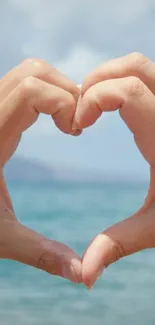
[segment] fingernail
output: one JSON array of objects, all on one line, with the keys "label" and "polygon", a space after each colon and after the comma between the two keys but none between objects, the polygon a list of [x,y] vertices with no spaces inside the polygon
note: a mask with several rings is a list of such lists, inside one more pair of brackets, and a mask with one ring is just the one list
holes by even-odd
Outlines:
[{"label": "fingernail", "polygon": [[88,289],[89,290],[93,288],[96,283],[96,282],[101,276],[104,270],[104,267],[103,267],[95,274],[94,275],[91,279],[91,281],[86,285]]},{"label": "fingernail", "polygon": [[73,136],[78,136],[82,134],[83,130],[77,130],[79,129],[75,130],[70,134]]},{"label": "fingernail", "polygon": [[73,268],[69,265],[64,263],[62,266],[61,271],[61,273],[62,277],[67,279],[74,283],[78,283],[79,282],[77,278],[77,276],[74,270],[74,268]]},{"label": "fingernail", "polygon": [[[73,95],[75,99],[75,101],[78,101],[79,96],[79,92],[78,94],[76,93]],[[78,84],[77,86],[81,91],[82,84]]]},{"label": "fingernail", "polygon": [[73,121],[72,128],[72,135],[74,135],[76,133],[77,129],[76,123],[74,119]]},{"label": "fingernail", "polygon": [[78,115],[78,111],[80,104],[81,100],[81,96],[79,96],[77,103],[76,109],[73,121],[72,128],[73,132],[75,133],[76,130],[79,130],[78,127],[77,119]]}]

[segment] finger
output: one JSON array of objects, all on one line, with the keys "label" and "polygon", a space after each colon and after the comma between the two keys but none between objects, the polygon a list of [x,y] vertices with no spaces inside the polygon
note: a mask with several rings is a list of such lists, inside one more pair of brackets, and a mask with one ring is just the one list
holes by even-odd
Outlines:
[{"label": "finger", "polygon": [[138,78],[145,83],[148,88],[155,94],[155,64],[141,53],[131,53],[131,54],[118,58],[111,60],[108,61],[96,68],[95,70],[88,74],[83,83],[82,88],[82,95],[92,86],[99,82],[110,79],[122,78],[130,76],[134,76]]},{"label": "finger", "polygon": [[16,221],[11,221],[5,218],[5,222],[0,222],[1,226],[2,234],[0,241],[0,257],[14,260],[43,270],[51,274],[59,276],[70,280],[75,283],[79,283],[82,281],[81,272],[82,268],[81,261],[80,257],[70,248],[58,242],[46,239],[45,237],[33,231]]},{"label": "finger", "polygon": [[[4,212],[6,208],[13,212],[14,212],[14,210],[11,200],[9,193],[7,189],[6,183],[4,177],[3,172],[1,167],[0,170],[0,205],[1,209],[3,206],[3,210]],[[16,219],[15,215],[13,215],[13,219]],[[12,215],[11,218],[12,220]],[[1,219],[1,215],[0,217]]]},{"label": "finger", "polygon": [[[30,58],[25,60],[19,65],[13,69],[3,77],[0,81],[0,101],[3,101],[13,90],[15,88],[25,79],[29,77],[33,77],[41,80],[56,86],[65,90],[72,94],[76,102],[76,104],[80,94],[80,89],[69,79],[68,78],[46,62],[46,61],[39,59]],[[71,129],[69,133],[75,135],[79,135],[81,134],[81,130],[73,130]],[[72,123],[72,121],[69,122]]]},{"label": "finger", "polygon": [[76,122],[79,128],[83,128],[93,124],[98,119],[102,112],[107,111],[113,111],[119,108],[120,114],[122,118],[125,122],[133,134],[136,142],[141,152],[150,165],[154,167],[155,161],[155,153],[152,149],[155,145],[155,135],[154,131],[155,127],[155,98],[151,91],[138,78],[134,77],[129,77],[125,78],[108,80],[97,84],[88,89],[82,99],[78,109],[75,115]]},{"label": "finger", "polygon": [[1,101],[15,88],[25,79],[29,77],[33,77],[39,79],[56,86],[61,88],[67,91],[73,95],[76,100],[78,99],[80,92],[78,88],[73,82],[60,72],[45,61],[40,59],[31,58],[25,60],[19,65],[6,74],[0,81],[0,99]]},{"label": "finger", "polygon": [[85,253],[83,257],[82,268],[82,278],[85,285],[90,288],[94,285],[96,281],[101,275],[103,271],[106,267],[124,257],[142,250],[151,248],[155,247],[155,222],[154,218],[155,210],[155,203],[148,209],[142,208],[138,213],[131,217],[119,223],[114,225],[106,230],[95,238],[89,246]]},{"label": "finger", "polygon": [[45,82],[35,78],[29,77],[23,81],[20,85],[15,88],[5,100],[1,103],[0,108],[0,114],[1,118],[0,123],[0,148],[3,148],[5,139],[5,145],[14,137],[19,134],[27,128],[33,123],[34,123],[40,113],[52,115],[53,119],[55,123],[63,132],[68,133],[72,133],[72,122],[75,111],[76,102],[73,96],[68,92],[56,86],[51,85]]}]

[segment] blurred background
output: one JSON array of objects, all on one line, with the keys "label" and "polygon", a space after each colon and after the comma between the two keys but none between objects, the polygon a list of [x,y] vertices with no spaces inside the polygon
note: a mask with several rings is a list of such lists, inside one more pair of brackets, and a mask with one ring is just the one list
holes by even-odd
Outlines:
[{"label": "blurred background", "polygon": [[[148,187],[149,173],[148,166],[139,153],[133,141],[133,137],[116,112],[103,115],[94,126],[86,130],[78,139],[67,136],[58,131],[49,117],[41,115],[36,124],[26,131],[15,155],[6,166],[5,173],[17,216],[25,224],[49,237],[70,245],[81,254],[92,238],[100,231],[135,212],[143,202]],[[22,0],[0,0],[0,30],[1,58],[0,71],[1,77],[27,57],[35,57],[45,59],[77,83],[81,83],[86,74],[98,65],[109,59],[137,51],[155,59],[154,45],[155,15],[155,0],[82,1]],[[81,324],[98,325],[103,323],[107,325],[122,324],[155,324],[154,304],[155,298],[155,279],[154,275],[155,265],[154,252],[149,251],[136,254],[109,267],[90,293],[82,285],[76,286],[64,280],[53,277],[41,271],[10,261],[0,261],[0,324],[7,325],[60,325]]]}]

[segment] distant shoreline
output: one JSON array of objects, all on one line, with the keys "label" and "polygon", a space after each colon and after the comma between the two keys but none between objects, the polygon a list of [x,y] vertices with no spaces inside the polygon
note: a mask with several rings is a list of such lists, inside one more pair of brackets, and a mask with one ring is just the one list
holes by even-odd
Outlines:
[{"label": "distant shoreline", "polygon": [[21,183],[36,184],[40,183],[51,184],[61,184],[65,183],[84,184],[142,184],[147,185],[149,182],[149,178],[141,177],[141,175],[134,174],[136,173],[126,175],[114,172],[108,173],[92,170],[79,170],[67,167],[60,167],[44,165],[38,161],[30,160],[23,158],[24,157],[15,156],[7,163],[4,169],[4,175],[8,183]]}]

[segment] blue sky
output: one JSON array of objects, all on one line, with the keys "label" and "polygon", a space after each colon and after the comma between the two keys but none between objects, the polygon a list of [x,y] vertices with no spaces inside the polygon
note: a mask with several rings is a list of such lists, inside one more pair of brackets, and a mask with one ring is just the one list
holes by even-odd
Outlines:
[{"label": "blue sky", "polygon": [[[155,20],[155,0],[116,0],[101,1],[43,0],[9,0],[11,1],[1,0],[0,9],[0,21],[1,61],[0,72],[1,76],[14,66],[27,57],[36,57],[43,58],[59,69],[77,83],[82,83],[84,76],[96,66],[105,60],[135,51],[139,51],[155,60],[154,40]],[[60,133],[56,128],[49,117],[41,116],[35,125],[26,132],[17,151],[19,155],[37,159],[53,166],[57,165],[84,169],[88,168],[112,174],[126,175],[133,177],[148,178],[148,167],[135,147],[132,136],[123,123],[116,112],[103,115],[96,125],[86,130],[80,138],[73,138]]]}]

